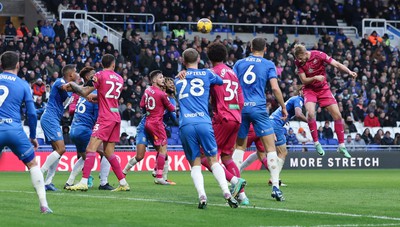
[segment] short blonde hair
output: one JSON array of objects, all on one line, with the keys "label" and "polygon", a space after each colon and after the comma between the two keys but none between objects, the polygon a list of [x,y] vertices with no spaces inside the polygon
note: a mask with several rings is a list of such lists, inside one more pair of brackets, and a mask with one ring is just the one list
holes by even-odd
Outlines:
[{"label": "short blonde hair", "polygon": [[306,53],[307,50],[304,45],[300,44],[296,44],[294,47],[294,53],[295,57],[296,57],[302,54]]}]

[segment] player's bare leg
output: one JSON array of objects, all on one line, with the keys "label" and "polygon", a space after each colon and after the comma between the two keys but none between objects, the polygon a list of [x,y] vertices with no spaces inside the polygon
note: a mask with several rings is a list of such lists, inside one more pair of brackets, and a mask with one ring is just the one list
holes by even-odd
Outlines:
[{"label": "player's bare leg", "polygon": [[351,158],[351,156],[348,152],[345,146],[344,141],[344,128],[343,121],[339,108],[337,104],[333,104],[326,107],[329,113],[330,113],[334,120],[334,129],[336,134],[339,142],[339,146],[337,152],[341,153],[344,157],[349,158]]},{"label": "player's bare leg", "polygon": [[113,170],[119,181],[119,186],[115,189],[111,191],[130,191],[130,189],[129,185],[126,181],[125,176],[122,172],[122,170],[117,158],[115,154],[114,153],[115,147],[115,143],[111,142],[105,142],[103,143],[104,147],[104,150],[105,156],[109,162]]},{"label": "player's bare leg", "polygon": [[325,152],[322,147],[318,140],[318,133],[315,114],[316,103],[310,102],[308,102],[304,104],[307,112],[307,116],[308,124],[312,138],[314,142],[316,149],[319,155],[324,156],[325,154]]},{"label": "player's bare leg", "polygon": [[271,196],[274,198],[278,201],[283,201],[284,199],[283,195],[279,188],[279,177],[278,156],[276,151],[275,142],[275,134],[272,134],[260,137],[261,140],[263,144],[264,148],[266,148],[266,153],[262,152],[257,152],[261,162],[265,165],[266,164],[267,165],[270,172],[272,184],[272,192]]}]

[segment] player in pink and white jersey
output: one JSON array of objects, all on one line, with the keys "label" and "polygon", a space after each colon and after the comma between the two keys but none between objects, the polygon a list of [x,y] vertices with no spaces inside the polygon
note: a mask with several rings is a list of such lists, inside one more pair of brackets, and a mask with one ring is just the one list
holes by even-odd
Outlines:
[{"label": "player in pink and white jersey", "polygon": [[[84,164],[82,180],[77,185],[66,187],[67,190],[78,190],[85,191],[89,189],[87,183],[92,168],[93,168],[96,156],[96,150],[103,141],[104,151],[105,155],[118,179],[120,184],[114,191],[129,191],[130,187],[126,181],[120,165],[114,153],[115,143],[119,141],[121,119],[118,109],[118,101],[123,83],[123,79],[121,76],[114,72],[115,66],[115,59],[113,55],[105,54],[102,59],[103,70],[97,73],[93,76],[92,83],[85,87],[80,86],[75,83],[71,82],[66,85],[64,89],[73,91],[83,97],[87,97],[89,101],[97,99],[99,106],[99,112],[97,121],[93,129],[89,144],[86,149],[86,158]],[[88,94],[97,89],[97,98],[94,98]]]},{"label": "player in pink and white jersey", "polygon": [[170,102],[166,93],[161,89],[165,84],[164,76],[160,70],[151,71],[149,75],[152,86],[148,87],[145,91],[140,103],[141,108],[145,109],[146,113],[146,117],[145,130],[153,140],[153,144],[158,153],[156,161],[156,173],[155,184],[170,185],[170,183],[163,178],[163,170],[167,153],[167,137],[163,121],[163,117],[166,109],[170,112],[175,111],[175,106]]},{"label": "player in pink and white jersey", "polygon": [[307,112],[308,124],[317,151],[322,157],[325,153],[318,139],[318,133],[315,115],[316,103],[318,103],[322,107],[326,107],[334,120],[334,127],[338,138],[339,144],[338,152],[344,155],[344,157],[350,158],[351,156],[348,152],[344,144],[344,129],[343,120],[336,100],[330,90],[327,80],[325,65],[329,64],[343,72],[348,73],[351,77],[356,78],[358,73],[352,71],[342,64],[333,59],[322,51],[309,51],[302,45],[299,44],[294,46],[294,54],[296,59],[295,63],[297,68],[297,72],[304,86],[303,93],[304,91],[304,101]]}]

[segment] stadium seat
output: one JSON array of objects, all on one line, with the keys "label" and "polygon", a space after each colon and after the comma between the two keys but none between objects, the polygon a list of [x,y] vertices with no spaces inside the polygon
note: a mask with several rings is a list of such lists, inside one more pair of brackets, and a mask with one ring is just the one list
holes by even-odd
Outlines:
[{"label": "stadium seat", "polygon": [[170,131],[171,131],[172,134],[178,134],[179,132],[179,127],[177,126],[172,126]]},{"label": "stadium seat", "polygon": [[171,138],[176,140],[180,138],[179,135],[180,134],[172,133],[171,134]]},{"label": "stadium seat", "polygon": [[130,122],[125,120],[121,120],[121,128],[128,128],[126,127],[130,126]]},{"label": "stadium seat", "polygon": [[[399,133],[400,133],[400,127],[394,127],[393,130],[394,134]],[[394,137],[394,136],[393,135],[393,137]]]},{"label": "stadium seat", "polygon": [[321,145],[328,145],[328,140],[324,139],[320,139],[319,141]]},{"label": "stadium seat", "polygon": [[328,145],[338,145],[338,140],[336,139],[328,139]]},{"label": "stadium seat", "polygon": [[125,132],[130,136],[136,137],[137,131],[136,127],[134,126],[129,126],[127,127]]},{"label": "stadium seat", "polygon": [[370,132],[372,135],[373,136],[376,134],[379,129],[383,129],[380,127],[370,127]]},{"label": "stadium seat", "polygon": [[168,145],[177,145],[177,140],[172,138],[169,138],[167,139]]},{"label": "stadium seat", "polygon": [[391,135],[392,139],[394,136],[394,131],[392,127],[384,127],[382,128],[385,134],[387,130],[388,131],[392,134]]},{"label": "stadium seat", "polygon": [[355,125],[358,132],[358,133],[362,133],[362,130],[364,126],[363,123],[359,122],[354,122],[354,126]]},{"label": "stadium seat", "polygon": [[299,123],[300,127],[301,127],[307,131],[309,131],[308,123],[307,122],[299,121]]},{"label": "stadium seat", "polygon": [[42,138],[37,138],[38,144],[41,145],[45,145],[45,140]]},{"label": "stadium seat", "polygon": [[[289,129],[290,127],[294,129],[295,128],[299,129],[298,128],[300,127],[300,125],[299,121],[289,121]],[[297,133],[297,130],[295,132]]]},{"label": "stadium seat", "polygon": [[180,138],[178,138],[177,141],[177,145],[182,145],[182,142]]}]

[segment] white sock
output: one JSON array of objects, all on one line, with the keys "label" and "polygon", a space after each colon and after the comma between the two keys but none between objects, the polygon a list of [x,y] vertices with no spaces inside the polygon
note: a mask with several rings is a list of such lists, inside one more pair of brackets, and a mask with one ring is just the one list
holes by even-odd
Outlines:
[{"label": "white sock", "polygon": [[255,153],[250,154],[245,161],[244,161],[240,167],[240,172],[241,172],[246,168],[252,164],[252,163],[258,159],[257,152],[253,152]]},{"label": "white sock", "polygon": [[242,200],[248,197],[246,196],[245,192],[240,192],[239,194],[239,198],[238,196],[239,200]]},{"label": "white sock", "polygon": [[244,150],[236,149],[235,148],[234,154],[233,152],[232,158],[238,168],[240,168],[242,164],[244,155]]},{"label": "white sock", "polygon": [[41,169],[42,173],[45,173],[50,167],[53,163],[61,157],[56,151],[54,151],[49,155],[48,155],[46,160]]},{"label": "white sock", "polygon": [[196,189],[198,193],[199,199],[203,194],[204,196],[206,195],[204,187],[204,179],[201,170],[201,166],[193,166],[191,169],[191,176],[194,183]]},{"label": "white sock", "polygon": [[317,142],[314,143],[315,145],[316,146],[320,144],[318,140]]},{"label": "white sock", "polygon": [[277,158],[278,164],[279,174],[281,172],[285,161],[286,160],[279,157]]},{"label": "white sock", "polygon": [[220,187],[224,194],[229,193],[230,195],[230,190],[228,189],[228,185],[226,179],[225,173],[222,166],[218,163],[214,163],[211,167],[212,172]]},{"label": "white sock", "polygon": [[279,174],[278,159],[277,152],[275,151],[271,152],[268,152],[267,155],[268,162],[268,166],[270,173],[271,177],[272,185],[278,187],[279,189]]},{"label": "white sock", "polygon": [[84,161],[82,157],[80,157],[73,167],[69,177],[66,183],[70,185],[73,185],[75,180],[76,176],[81,172],[84,165]]},{"label": "white sock", "polygon": [[100,185],[103,186],[107,184],[108,182],[108,178],[111,166],[109,162],[105,156],[104,155],[101,159],[100,168]]},{"label": "white sock", "polygon": [[88,178],[83,178],[83,176],[80,182],[82,184],[87,185],[88,183]]},{"label": "white sock", "polygon": [[230,182],[232,184],[236,185],[238,182],[238,178],[235,176],[233,176]]},{"label": "white sock", "polygon": [[345,144],[344,143],[341,143],[340,142],[339,147],[344,148],[345,146]]},{"label": "white sock", "polygon": [[43,175],[39,167],[40,166],[35,166],[30,169],[31,180],[39,199],[40,205],[41,206],[49,207],[46,199],[46,193],[44,184],[44,180]]},{"label": "white sock", "polygon": [[129,183],[127,183],[125,178],[124,178],[119,181],[119,182],[121,186],[124,186],[128,184]]},{"label": "white sock", "polygon": [[45,180],[45,185],[47,185],[51,183],[52,183],[52,181],[54,177],[56,170],[57,167],[59,163],[60,159],[57,159],[48,169],[47,174]]},{"label": "white sock", "polygon": [[122,172],[126,175],[133,166],[137,163],[136,156],[132,158],[131,158],[126,165]]},{"label": "white sock", "polygon": [[168,178],[167,174],[168,176],[169,166],[169,160],[167,160],[169,159],[165,160],[165,164],[163,170],[163,179],[165,180],[169,179]]}]

